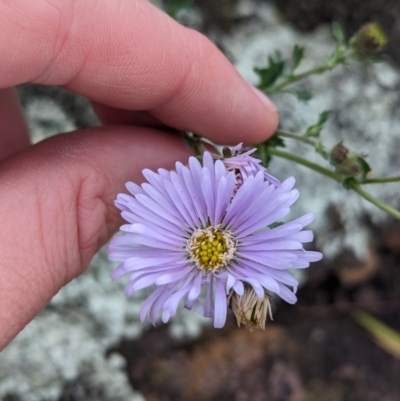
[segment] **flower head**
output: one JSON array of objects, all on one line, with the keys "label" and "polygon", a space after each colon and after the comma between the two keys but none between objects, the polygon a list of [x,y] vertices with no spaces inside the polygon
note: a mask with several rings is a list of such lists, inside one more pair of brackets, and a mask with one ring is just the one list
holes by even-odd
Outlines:
[{"label": "flower head", "polygon": [[[312,241],[312,231],[300,231],[313,220],[313,215],[309,214],[275,228],[267,227],[286,216],[299,194],[293,187],[294,179],[290,178],[278,186],[271,183],[266,177],[265,169],[250,158],[249,153],[223,160],[214,161],[210,153],[206,152],[203,157],[203,165],[194,157],[190,157],[188,167],[176,162],[176,172],[159,169],[157,173],[145,169],[143,173],[148,182],[139,186],[130,182],[125,186],[132,195],[119,194],[115,203],[128,223],[121,227],[124,235],[113,238],[109,249],[110,259],[123,262],[113,272],[113,280],[127,273],[131,275],[126,290],[127,296],[136,290],[154,285],[154,290],[143,304],[140,316],[143,321],[149,313],[153,325],[160,312],[165,323],[176,313],[178,305],[183,300],[187,309],[195,309],[204,316],[213,317],[215,327],[221,327],[225,324],[229,299],[227,294],[238,306],[255,303],[242,298],[250,288],[259,299],[265,299],[266,292],[275,293],[291,304],[297,301],[295,294],[298,283],[286,269],[308,267],[309,263],[320,259],[321,253],[303,250],[302,243]],[[241,162],[237,168],[245,173],[242,185],[237,189],[237,177],[232,164],[238,161],[235,157],[248,160],[250,167]],[[205,302],[199,302],[203,291],[205,296]]]},{"label": "flower head", "polygon": [[250,176],[255,176],[258,172],[262,171],[264,175],[264,179],[268,181],[272,184],[276,186],[280,186],[281,185],[280,181],[268,173],[266,169],[262,165],[260,159],[255,158],[251,156],[258,149],[254,149],[256,148],[245,150],[242,146],[242,142],[236,146],[232,148],[224,148],[225,152],[230,156],[223,159],[223,162],[226,167],[228,171],[236,171],[237,176],[237,180],[241,183]]},{"label": "flower head", "polygon": [[350,44],[355,52],[356,55],[360,57],[366,56],[380,51],[384,48],[387,43],[387,39],[386,35],[384,31],[380,25],[376,23],[369,23],[362,26],[359,30],[350,40]]}]

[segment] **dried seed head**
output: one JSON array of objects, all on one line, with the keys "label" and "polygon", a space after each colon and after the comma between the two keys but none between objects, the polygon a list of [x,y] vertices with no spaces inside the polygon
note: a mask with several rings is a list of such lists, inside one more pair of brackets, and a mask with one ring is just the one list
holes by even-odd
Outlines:
[{"label": "dried seed head", "polygon": [[246,285],[245,287],[244,294],[240,296],[235,292],[232,289],[228,297],[232,309],[235,315],[239,328],[242,324],[251,331],[255,329],[265,329],[265,324],[268,314],[272,321],[272,313],[269,293],[268,295],[266,292],[263,298],[259,298],[258,296],[252,288]]}]

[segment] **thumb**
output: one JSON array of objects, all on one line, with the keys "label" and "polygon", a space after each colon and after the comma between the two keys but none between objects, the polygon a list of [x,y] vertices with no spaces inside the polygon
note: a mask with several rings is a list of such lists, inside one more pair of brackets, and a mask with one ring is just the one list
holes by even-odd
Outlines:
[{"label": "thumb", "polygon": [[146,0],[87,0],[83,1],[63,0],[13,0],[0,2],[0,22],[2,38],[0,45],[0,88],[27,82],[63,86],[109,107],[131,111],[148,111],[155,119],[175,129],[193,131],[217,143],[234,144],[243,141],[248,144],[261,142],[273,134],[278,123],[278,115],[272,103],[260,93],[255,92],[242,78],[222,53],[204,36],[180,25]]},{"label": "thumb", "polygon": [[0,201],[0,252],[2,256],[0,263],[0,350],[35,316],[58,291],[61,287],[78,275],[87,267],[93,255],[117,229],[119,224],[119,211],[113,206],[117,192],[124,190],[124,183],[129,180],[137,182],[144,181],[141,172],[143,168],[171,167],[176,160],[186,161],[191,152],[179,137],[151,129],[120,127],[111,129],[103,127],[53,137],[3,162],[0,171],[0,186],[2,190]]}]

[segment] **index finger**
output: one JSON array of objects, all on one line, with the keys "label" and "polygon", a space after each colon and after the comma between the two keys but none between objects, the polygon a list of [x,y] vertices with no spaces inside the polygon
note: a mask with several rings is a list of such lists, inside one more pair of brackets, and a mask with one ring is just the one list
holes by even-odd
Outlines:
[{"label": "index finger", "polygon": [[252,90],[218,49],[202,35],[179,24],[145,0],[87,0],[83,1],[65,0],[38,0],[32,3],[21,0],[3,0],[0,4],[0,26],[2,33],[0,48],[0,87],[6,87],[26,82],[63,86],[108,106],[131,110],[147,110],[162,122],[177,129],[193,131],[220,143],[232,143],[243,141],[250,143],[259,142],[270,136],[277,126],[278,120],[276,111],[270,102]]}]

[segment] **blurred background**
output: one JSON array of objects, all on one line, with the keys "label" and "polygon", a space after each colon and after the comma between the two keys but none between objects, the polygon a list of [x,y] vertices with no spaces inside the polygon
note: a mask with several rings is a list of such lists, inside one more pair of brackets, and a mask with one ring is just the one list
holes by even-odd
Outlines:
[{"label": "blurred background", "polygon": [[[87,272],[64,288],[0,356],[0,401],[226,401],[399,401],[400,395],[400,224],[337,183],[331,182],[304,168],[273,159],[269,170],[280,179],[295,175],[301,197],[290,217],[312,210],[316,215],[314,226],[317,241],[311,246],[324,252],[325,258],[300,274],[301,287],[295,307],[278,301],[274,306],[274,321],[268,323],[265,331],[250,332],[237,327],[233,315],[229,315],[226,327],[221,330],[212,329],[210,321],[182,309],[169,325],[160,324],[155,328],[139,322],[140,305],[148,292],[138,292],[127,300],[123,293],[124,282],[110,283],[111,266],[104,249],[96,256]],[[307,79],[299,87],[313,93],[313,98],[305,104],[287,93],[273,96],[281,117],[281,129],[295,133],[315,122],[322,111],[332,109],[332,114],[321,135],[325,144],[332,146],[342,140],[352,149],[365,155],[377,176],[400,175],[400,0],[395,0],[162,0],[155,2],[183,24],[203,32],[224,52],[248,81],[257,84],[258,80],[252,67],[265,67],[269,55],[278,49],[283,56],[290,56],[295,43],[306,48],[303,69],[324,61],[336,45],[331,32],[331,22],[340,22],[349,38],[365,23],[378,22],[386,32],[388,43],[378,63],[353,63],[326,74]],[[19,89],[34,142],[52,135],[99,124],[87,100],[58,88],[24,84]],[[400,183],[374,186],[370,192],[395,207],[400,208]],[[315,156],[296,144],[296,150],[312,160]]]}]

